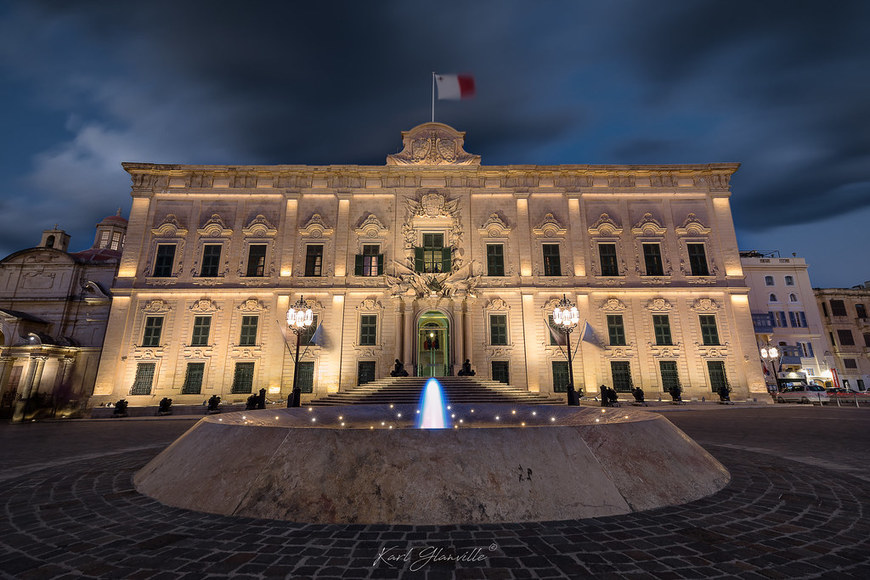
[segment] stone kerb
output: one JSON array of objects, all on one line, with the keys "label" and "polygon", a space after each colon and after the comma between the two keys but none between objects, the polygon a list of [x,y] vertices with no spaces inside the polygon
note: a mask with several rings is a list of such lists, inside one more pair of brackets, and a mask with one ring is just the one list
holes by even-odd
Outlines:
[{"label": "stone kerb", "polygon": [[454,405],[451,412],[464,421],[459,429],[421,430],[411,428],[414,406],[371,406],[268,410],[206,417],[135,475],[134,482],[139,491],[171,506],[221,514],[315,523],[455,524],[560,520],[607,516],[684,503],[715,493],[728,483],[730,476],[723,466],[663,417],[641,411],[487,405]]}]

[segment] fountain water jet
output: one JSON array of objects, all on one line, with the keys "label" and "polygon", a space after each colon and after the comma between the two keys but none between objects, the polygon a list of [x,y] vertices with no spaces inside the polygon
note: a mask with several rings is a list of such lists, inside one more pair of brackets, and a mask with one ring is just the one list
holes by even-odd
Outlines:
[{"label": "fountain water jet", "polygon": [[446,416],[446,403],[442,388],[438,380],[433,377],[428,380],[425,385],[420,400],[420,413],[417,428],[424,429],[443,429],[448,427],[448,422]]}]

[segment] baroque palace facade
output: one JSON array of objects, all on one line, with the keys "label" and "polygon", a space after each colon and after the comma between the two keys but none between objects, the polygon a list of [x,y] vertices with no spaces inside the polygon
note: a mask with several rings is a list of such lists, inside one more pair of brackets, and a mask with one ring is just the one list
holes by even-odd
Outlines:
[{"label": "baroque palace facade", "polygon": [[199,403],[213,395],[240,401],[263,387],[272,399],[287,398],[293,383],[295,338],[286,327],[285,313],[301,296],[313,310],[321,329],[314,345],[304,336],[298,379],[306,398],[320,396],[388,375],[398,358],[412,375],[453,375],[467,358],[477,374],[543,393],[564,391],[569,376],[564,348],[549,326],[554,305],[565,295],[579,307],[581,322],[573,336],[575,386],[592,395],[602,383],[624,392],[638,385],[652,398],[678,380],[686,398],[710,398],[718,384],[728,381],[736,398],[766,397],[729,203],[730,179],[738,164],[670,165],[484,166],[463,148],[464,134],[440,123],[427,123],[403,133],[404,151],[387,157],[386,166],[213,166],[124,163],[132,178],[132,210],[95,391],[95,404],[125,398],[133,405],[153,404],[165,395],[178,402]]}]

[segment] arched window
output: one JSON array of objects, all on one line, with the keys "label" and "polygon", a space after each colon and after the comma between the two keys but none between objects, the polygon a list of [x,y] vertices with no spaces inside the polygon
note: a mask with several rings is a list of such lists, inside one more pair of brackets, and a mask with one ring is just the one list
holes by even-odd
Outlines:
[{"label": "arched window", "polygon": [[792,302],[798,302],[797,296],[793,293],[792,293],[790,294],[789,295],[789,301]]},{"label": "arched window", "polygon": [[769,286],[773,286],[774,284],[774,280],[773,276],[765,276],[765,285]]},{"label": "arched window", "polygon": [[772,293],[769,296],[769,302],[777,302],[778,300],[776,295]]},{"label": "arched window", "polygon": [[793,286],[794,284],[794,278],[791,276],[785,276],[785,284],[789,286]]},{"label": "arched window", "polygon": [[45,247],[53,248],[55,243],[55,236],[53,235],[49,235],[46,239]]}]

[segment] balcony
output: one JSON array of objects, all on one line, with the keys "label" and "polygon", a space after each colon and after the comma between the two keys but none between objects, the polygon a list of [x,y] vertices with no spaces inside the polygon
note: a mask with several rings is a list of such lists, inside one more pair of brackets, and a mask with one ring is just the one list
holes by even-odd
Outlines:
[{"label": "balcony", "polygon": [[771,318],[768,313],[752,313],[752,317],[754,329],[754,332],[758,334],[773,334],[773,326]]}]

